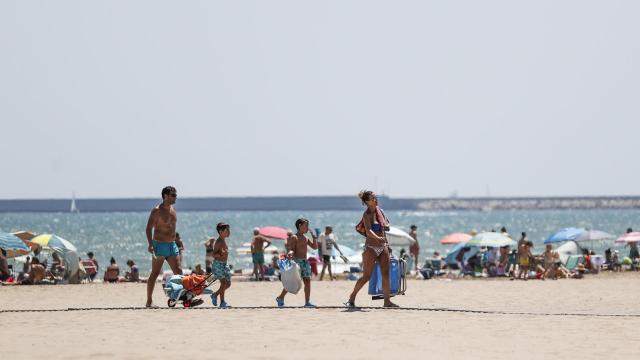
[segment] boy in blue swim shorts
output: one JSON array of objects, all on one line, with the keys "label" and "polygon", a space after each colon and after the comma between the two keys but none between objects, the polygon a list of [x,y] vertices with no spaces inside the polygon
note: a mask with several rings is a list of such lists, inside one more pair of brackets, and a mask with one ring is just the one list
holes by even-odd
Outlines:
[{"label": "boy in blue swim shorts", "polygon": [[230,235],[230,225],[222,222],[217,224],[216,229],[219,235],[219,236],[215,241],[213,247],[213,257],[214,259],[212,269],[214,276],[220,281],[220,286],[218,290],[211,295],[213,305],[217,307],[217,297],[220,296],[220,308],[230,308],[231,306],[225,302],[225,292],[231,285],[231,273],[230,268],[227,263],[228,257],[228,248],[226,240]]},{"label": "boy in blue swim shorts", "polygon": [[[294,260],[299,266],[304,285],[305,301],[304,307],[311,308],[317,307],[310,302],[310,293],[311,289],[310,285],[311,269],[309,262],[307,259],[307,246],[317,250],[318,247],[317,236],[311,231],[312,241],[307,238],[305,234],[309,231],[309,221],[304,218],[299,218],[295,223],[297,233],[289,238],[286,243],[287,257]],[[284,288],[281,293],[276,299],[278,307],[284,307],[284,298],[287,292]]]}]

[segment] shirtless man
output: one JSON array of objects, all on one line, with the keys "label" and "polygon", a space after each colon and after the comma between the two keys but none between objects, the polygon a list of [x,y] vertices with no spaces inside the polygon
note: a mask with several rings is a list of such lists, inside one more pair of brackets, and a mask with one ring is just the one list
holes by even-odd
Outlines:
[{"label": "shirtless man", "polygon": [[410,230],[410,236],[416,241],[412,244],[411,244],[409,249],[410,253],[414,258],[414,270],[417,270],[418,266],[418,258],[420,250],[420,248],[417,236],[417,226],[415,225],[411,225]]},{"label": "shirtless man", "polygon": [[148,242],[148,250],[152,255],[152,269],[147,284],[147,296],[146,307],[153,307],[152,296],[156,280],[160,273],[165,260],[166,260],[175,275],[181,275],[182,271],[179,265],[178,259],[179,251],[175,241],[177,215],[175,210],[172,205],[176,203],[177,194],[176,189],[171,186],[164,187],[161,193],[163,202],[151,210],[146,230],[146,234]]},{"label": "shirtless man", "polygon": [[[253,231],[253,238],[251,244],[251,249],[253,265],[253,271],[256,280],[264,280],[264,266],[265,260],[264,253],[264,249],[271,245],[271,242],[265,237],[259,234],[259,229],[255,228]],[[264,245],[266,242],[266,246]]]},{"label": "shirtless man", "polygon": [[220,307],[221,309],[232,307],[225,302],[225,292],[231,285],[231,272],[227,263],[228,257],[228,247],[225,239],[230,236],[230,226],[227,224],[222,222],[217,224],[216,229],[219,235],[219,236],[215,241],[213,247],[213,255],[214,259],[213,264],[213,273],[220,283],[219,289],[211,295],[212,302],[214,306],[217,306],[217,297],[220,296]]},{"label": "shirtless man", "polygon": [[0,249],[1,250],[0,255],[0,281],[5,281],[9,279],[11,275],[7,260],[5,251],[4,249]]},{"label": "shirtless man", "polygon": [[[297,233],[288,239],[286,245],[288,259],[293,259],[299,266],[304,285],[305,301],[304,307],[309,308],[313,308],[317,307],[310,302],[310,294],[311,290],[310,286],[311,268],[308,260],[307,259],[307,246],[317,250],[318,246],[317,237],[312,231],[311,234],[313,241],[309,240],[305,235],[309,230],[309,220],[300,217],[295,223]],[[281,293],[276,299],[278,307],[284,307],[284,298],[287,292],[284,288]]]}]

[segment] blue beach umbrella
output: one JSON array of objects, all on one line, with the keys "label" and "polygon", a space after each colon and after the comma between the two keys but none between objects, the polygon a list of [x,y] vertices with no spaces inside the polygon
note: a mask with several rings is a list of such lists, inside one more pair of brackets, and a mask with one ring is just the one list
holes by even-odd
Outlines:
[{"label": "blue beach umbrella", "polygon": [[584,228],[564,228],[555,233],[545,240],[543,244],[549,244],[561,242],[566,241],[574,241],[581,237],[586,231]]},{"label": "blue beach umbrella", "polygon": [[23,240],[13,234],[9,233],[0,233],[0,248],[6,251],[7,257],[11,258],[14,257],[28,254],[30,252],[30,248],[23,242]]}]

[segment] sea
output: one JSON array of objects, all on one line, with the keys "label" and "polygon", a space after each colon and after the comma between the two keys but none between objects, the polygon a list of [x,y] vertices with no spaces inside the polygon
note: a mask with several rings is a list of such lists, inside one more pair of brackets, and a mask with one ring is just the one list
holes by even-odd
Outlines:
[{"label": "sea", "polygon": [[[427,211],[387,211],[392,224],[408,232],[410,225],[417,224],[422,259],[436,250],[445,255],[451,246],[440,245],[439,240],[446,235],[455,232],[499,230],[503,225],[515,240],[524,231],[534,243],[534,252],[542,252],[544,239],[563,227],[582,227],[620,235],[628,228],[640,228],[640,209],[601,209],[573,210],[556,210]],[[88,251],[94,252],[101,266],[107,264],[113,256],[123,269],[128,258],[134,260],[144,274],[149,272],[151,257],[147,250],[145,228],[149,214],[145,212],[48,213],[10,213],[0,213],[0,232],[10,232],[26,230],[36,233],[53,233],[72,242],[78,248],[80,257],[85,258]],[[353,229],[363,213],[358,211],[242,211],[197,212],[179,211],[177,229],[185,244],[183,267],[190,268],[199,263],[204,265],[204,242],[215,234],[215,223],[226,222],[231,225],[231,235],[229,241],[230,253],[229,262],[236,268],[251,268],[250,257],[236,255],[235,249],[250,241],[253,227],[272,226],[293,228],[296,218],[303,216],[309,219],[311,228],[323,229],[327,224],[333,227],[339,244],[355,249],[361,249],[363,238]],[[612,241],[584,244],[602,254],[605,248],[625,250]],[[282,242],[276,240],[275,245],[283,248]]]}]

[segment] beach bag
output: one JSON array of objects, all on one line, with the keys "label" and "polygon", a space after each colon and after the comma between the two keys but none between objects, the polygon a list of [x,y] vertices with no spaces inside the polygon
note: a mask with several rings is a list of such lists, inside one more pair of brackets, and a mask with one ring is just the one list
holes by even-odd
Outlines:
[{"label": "beach bag", "polygon": [[281,281],[285,290],[290,293],[295,294],[299,292],[302,287],[303,282],[301,277],[299,265],[291,260],[285,259],[279,261],[279,265],[281,278]]},{"label": "beach bag", "polygon": [[207,276],[205,275],[200,275],[193,274],[182,277],[182,285],[186,290],[191,292],[196,295],[201,295],[204,289],[205,282],[206,284]]}]

